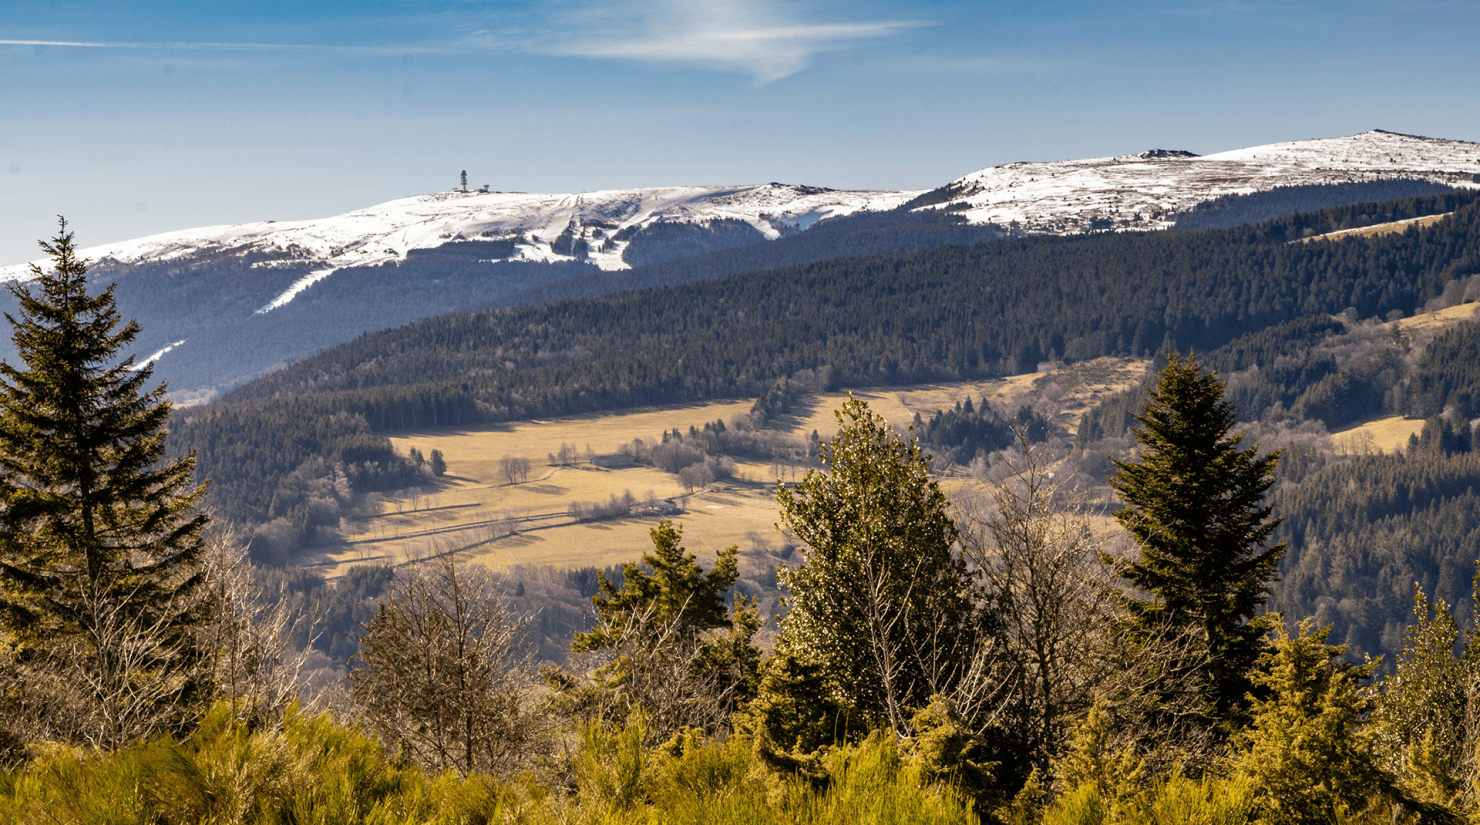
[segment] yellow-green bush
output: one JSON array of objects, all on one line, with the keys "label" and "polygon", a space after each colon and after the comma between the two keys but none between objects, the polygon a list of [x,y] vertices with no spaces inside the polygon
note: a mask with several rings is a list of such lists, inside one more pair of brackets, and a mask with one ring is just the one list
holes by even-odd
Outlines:
[{"label": "yellow-green bush", "polygon": [[575,759],[576,789],[560,791],[529,779],[512,786],[483,777],[431,774],[388,758],[378,743],[359,730],[319,717],[290,713],[281,728],[250,729],[218,706],[184,743],[161,738],[110,753],[58,748],[39,753],[26,767],[0,777],[0,823],[48,825],[360,825],[526,823],[589,823],[593,825],[646,825],[650,823],[855,823],[863,825],[902,823],[977,823],[968,802],[946,783],[923,780],[919,769],[902,760],[893,737],[878,734],[857,746],[836,749],[826,757],[827,781],[773,774],[755,754],[752,743],[740,737],[714,743],[689,730],[656,751],[643,748],[640,721],[621,729],[586,728]]},{"label": "yellow-green bush", "polygon": [[1081,784],[1061,795],[1045,813],[1042,825],[1238,825],[1251,822],[1254,811],[1254,798],[1250,784],[1244,779],[1192,779],[1176,773],[1144,790],[1113,799],[1105,799],[1099,787],[1092,783]]},{"label": "yellow-green bush", "polygon": [[480,779],[463,781],[390,764],[377,743],[355,729],[334,724],[327,718],[289,714],[281,730],[247,730],[223,705],[208,715],[194,735],[182,744],[163,738],[110,753],[57,748],[43,753],[23,770],[0,777],[0,821],[11,823],[76,823],[80,825],[128,825],[313,823],[320,825],[360,823],[477,823],[497,820],[511,793]]}]

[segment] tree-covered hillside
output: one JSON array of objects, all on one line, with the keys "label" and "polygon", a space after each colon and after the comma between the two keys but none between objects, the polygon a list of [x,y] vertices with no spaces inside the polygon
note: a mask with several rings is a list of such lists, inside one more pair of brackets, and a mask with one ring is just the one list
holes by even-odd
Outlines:
[{"label": "tree-covered hillside", "polygon": [[[1476,438],[1474,401],[1480,394],[1480,323],[1461,322],[1419,343],[1399,323],[1358,322],[1350,316],[1313,315],[1244,335],[1205,355],[1205,362],[1228,380],[1228,396],[1268,449],[1284,447],[1279,483],[1270,500],[1284,522],[1277,534],[1289,547],[1269,606],[1290,615],[1312,615],[1346,645],[1350,655],[1393,653],[1398,647],[1415,585],[1454,606],[1457,615],[1467,619],[1474,609],[1470,585],[1480,553],[1480,447]],[[1106,469],[1100,455],[1121,455],[1144,394],[1132,390],[1107,399],[1083,417],[1076,437],[1080,467]],[[1339,436],[1341,452],[1327,434],[1363,420],[1384,417],[1424,420],[1422,428],[1401,450],[1381,454],[1352,434]],[[1480,300],[1480,278],[1472,276],[1449,287],[1446,304]]]},{"label": "tree-covered hillside", "polygon": [[336,395],[334,406],[363,413],[374,429],[466,423],[749,393],[761,383],[798,370],[831,365],[842,382],[871,384],[1017,372],[1045,360],[1155,351],[1168,335],[1181,345],[1209,349],[1240,334],[1313,313],[1354,308],[1362,318],[1397,311],[1407,314],[1442,292],[1446,282],[1480,269],[1480,212],[1471,193],[1359,208],[1373,222],[1465,208],[1433,229],[1333,244],[1287,244],[1308,230],[1342,225],[1354,207],[1287,219],[1255,227],[1214,232],[1028,239],[899,255],[844,259],[702,283],[493,312],[449,315],[366,336],[244,387],[223,400],[229,403]]},{"label": "tree-covered hillside", "polygon": [[[272,500],[307,502],[281,486],[292,476],[377,478],[385,470],[333,468],[338,444],[347,438],[388,457],[388,443],[359,435],[401,428],[476,424],[647,405],[760,394],[776,378],[826,367],[836,384],[862,386],[1001,375],[1033,369],[1039,361],[1155,352],[1168,342],[1207,351],[1237,336],[1307,315],[1352,309],[1361,317],[1411,313],[1466,275],[1480,271],[1480,208],[1473,193],[1456,193],[1406,201],[1347,207],[1231,230],[1015,240],[826,262],[691,284],[510,309],[443,316],[368,335],[245,386],[209,407],[181,411],[173,423],[172,450],[199,452],[202,470],[217,480],[214,503],[233,518],[259,524],[273,512]],[[1348,224],[1358,216],[1374,222],[1453,211],[1455,215],[1433,226],[1394,235],[1309,244],[1288,241]],[[285,459],[285,443],[304,458]]]}]

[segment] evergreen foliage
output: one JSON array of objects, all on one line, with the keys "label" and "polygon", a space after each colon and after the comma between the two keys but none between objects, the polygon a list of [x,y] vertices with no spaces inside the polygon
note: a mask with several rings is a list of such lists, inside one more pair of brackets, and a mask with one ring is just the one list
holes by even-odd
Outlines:
[{"label": "evergreen foliage", "polygon": [[[614,645],[619,638],[643,624],[658,629],[661,634],[693,638],[712,630],[732,630],[734,623],[724,599],[738,578],[738,546],[732,545],[720,551],[714,565],[706,575],[695,557],[681,545],[682,528],[665,519],[649,531],[655,548],[642,556],[642,564],[627,563],[622,566],[621,587],[617,587],[603,572],[597,572],[599,592],[591,598],[601,623],[594,630],[576,635],[573,646],[576,651],[597,650]],[[660,638],[649,638],[648,643],[657,644]]]},{"label": "evergreen foliage", "polygon": [[920,443],[933,450],[936,457],[948,462],[965,466],[979,454],[995,452],[1011,445],[1015,440],[1014,430],[1021,430],[1030,443],[1041,443],[1049,437],[1050,421],[1030,407],[1022,407],[1012,416],[1004,418],[988,405],[985,399],[976,407],[968,396],[964,404],[959,402],[954,409],[939,411],[927,421],[916,415],[916,426]]},{"label": "evergreen foliage", "polygon": [[163,462],[169,407],[162,384],[150,388],[151,370],[119,355],[139,334],[136,322],[121,323],[111,289],[89,293],[86,261],[77,258],[73,235],[63,224],[57,236],[41,246],[52,258],[48,271],[33,264],[34,286],[9,286],[19,303],[18,317],[8,315],[21,365],[0,362],[0,631],[15,638],[20,663],[61,677],[47,701],[66,706],[69,692],[81,692],[82,717],[58,724],[60,738],[120,745],[177,718],[194,690],[195,650],[190,636],[203,608],[193,594],[200,582],[197,564],[206,517],[194,509],[204,489],[192,485],[193,456]]},{"label": "evergreen foliage", "polygon": [[1480,416],[1480,324],[1472,322],[1458,325],[1435,338],[1426,348],[1417,365],[1410,390],[1410,410],[1416,417],[1429,418],[1451,408],[1464,421]]},{"label": "evergreen foliage", "polygon": [[594,671],[591,685],[557,669],[546,670],[547,681],[564,695],[565,703],[607,723],[639,712],[651,721],[654,734],[666,736],[687,726],[717,729],[727,723],[734,706],[754,693],[761,654],[752,641],[761,624],[756,600],[737,597],[727,610],[725,597],[738,579],[737,545],[721,550],[713,568],[705,575],[694,555],[681,546],[681,528],[664,519],[650,532],[655,548],[643,556],[642,564],[629,563],[622,566],[620,588],[603,572],[597,572],[598,592],[591,598],[597,614],[596,627],[575,635],[572,647],[576,653],[603,653],[609,658]]},{"label": "evergreen foliage", "polygon": [[1287,519],[1274,537],[1289,546],[1269,608],[1295,615],[1313,615],[1321,625],[1334,625],[1336,635],[1357,655],[1399,651],[1416,582],[1432,597],[1454,606],[1461,621],[1472,615],[1470,583],[1480,551],[1480,452],[1453,453],[1410,450],[1402,455],[1358,455],[1335,459],[1309,458],[1303,473],[1287,477],[1271,495],[1271,507]]},{"label": "evergreen foliage", "polygon": [[736,728],[756,738],[761,753],[781,767],[796,770],[806,768],[809,756],[826,747],[846,741],[864,724],[850,718],[849,709],[837,698],[822,663],[797,655],[786,637],[782,637],[773,653],[762,662],[756,696],[737,717]]},{"label": "evergreen foliage", "polygon": [[[1453,192],[1453,187],[1420,179],[1392,179],[1344,183],[1279,186],[1263,192],[1227,195],[1199,203],[1191,209],[1176,216],[1174,227],[1178,229],[1223,229],[1245,224],[1257,224],[1297,213],[1307,213],[1342,206],[1360,207],[1341,211],[1335,223],[1339,229],[1371,225],[1379,222],[1386,214],[1372,215],[1371,203],[1428,196]],[[1311,230],[1310,235],[1323,234]]]},{"label": "evergreen foliage", "polygon": [[1240,450],[1243,435],[1232,433],[1237,417],[1215,373],[1204,373],[1195,356],[1172,354],[1159,374],[1137,421],[1136,437],[1143,449],[1135,462],[1114,462],[1118,470],[1111,484],[1127,506],[1115,516],[1137,542],[1139,558],[1124,568],[1122,576],[1147,596],[1131,600],[1140,625],[1149,631],[1162,623],[1193,629],[1206,645],[1210,699],[1221,716],[1242,705],[1248,689],[1247,674],[1257,658],[1266,624],[1255,616],[1275,580],[1284,545],[1264,546],[1278,525],[1263,497],[1273,484],[1278,453],[1260,457],[1257,446]]},{"label": "evergreen foliage", "polygon": [[[1480,644],[1476,644],[1473,625],[1461,650],[1460,628],[1442,597],[1431,602],[1420,587],[1414,586],[1413,623],[1408,627],[1393,672],[1382,681],[1373,716],[1374,740],[1387,769],[1408,775],[1425,774],[1429,782],[1452,791],[1456,778],[1474,763],[1472,736],[1480,732],[1474,725],[1476,679],[1480,672]],[[1451,800],[1431,798],[1431,802],[1448,805]]]},{"label": "evergreen foliage", "polygon": [[1293,638],[1281,622],[1271,650],[1262,654],[1253,680],[1269,697],[1253,702],[1251,726],[1238,737],[1242,753],[1238,770],[1252,782],[1260,821],[1270,823],[1326,823],[1361,812],[1367,802],[1385,783],[1368,743],[1358,730],[1371,705],[1358,683],[1376,671],[1376,662],[1360,666],[1338,663],[1345,648],[1325,644],[1326,634],[1304,622]]},{"label": "evergreen foliage", "polygon": [[783,643],[800,658],[819,663],[831,684],[829,689],[854,718],[903,733],[910,731],[907,709],[925,707],[932,695],[946,693],[970,658],[972,613],[966,565],[955,549],[956,528],[946,513],[946,499],[933,479],[916,440],[902,438],[862,401],[850,396],[837,413],[840,429],[836,438],[821,444],[820,460],[826,470],[812,470],[795,488],[777,484],[782,525],[804,543],[802,563],[781,570],[780,580],[790,593],[782,626]]}]

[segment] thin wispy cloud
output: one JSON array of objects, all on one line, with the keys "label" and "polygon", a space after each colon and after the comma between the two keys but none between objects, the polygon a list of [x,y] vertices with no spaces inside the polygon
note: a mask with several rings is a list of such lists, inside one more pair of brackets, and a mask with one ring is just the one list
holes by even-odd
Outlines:
[{"label": "thin wispy cloud", "polygon": [[286,44],[219,42],[126,42],[0,39],[0,46],[20,46],[99,49],[199,51],[274,52],[294,51],[305,52],[327,51],[381,54],[445,53],[449,49],[441,48],[390,46],[354,46],[315,44]]},{"label": "thin wispy cloud", "polygon": [[554,54],[685,65],[748,74],[761,84],[773,82],[807,68],[818,53],[845,49],[898,34],[909,29],[933,25],[926,21],[894,20],[860,22],[818,22],[798,20],[788,9],[768,0],[633,0],[594,4],[564,17],[566,31],[542,50]]}]

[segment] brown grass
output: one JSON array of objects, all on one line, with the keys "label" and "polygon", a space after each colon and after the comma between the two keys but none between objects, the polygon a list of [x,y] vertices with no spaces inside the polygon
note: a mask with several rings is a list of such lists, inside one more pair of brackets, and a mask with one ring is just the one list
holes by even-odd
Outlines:
[{"label": "brown grass", "polygon": [[[411,556],[456,549],[488,565],[545,564],[563,567],[604,566],[634,560],[651,547],[648,531],[660,517],[652,515],[578,525],[563,514],[573,501],[604,501],[627,490],[639,498],[680,499],[685,512],[672,518],[685,526],[685,546],[705,559],[732,543],[749,550],[757,541],[774,545],[784,540],[775,530],[778,515],[773,493],[777,475],[800,480],[804,467],[742,461],[736,478],[686,497],[677,477],[648,466],[610,471],[584,463],[568,467],[549,467],[546,458],[564,443],[595,454],[612,453],[635,438],[654,439],[673,427],[683,430],[749,412],[752,399],[526,422],[477,430],[445,429],[391,434],[397,451],[441,449],[447,463],[447,475],[435,484],[381,501],[378,515],[346,525],[349,546],[321,558],[326,575],[334,576],[350,565],[369,562],[401,563]],[[1012,406],[1045,391],[1058,397],[1059,422],[1072,429],[1080,412],[1106,394],[1143,380],[1147,362],[1105,358],[1042,374],[1028,374],[999,380],[917,385],[854,393],[896,426],[907,427],[917,412],[925,418],[968,397]],[[800,439],[816,430],[825,439],[837,433],[834,412],[847,395],[836,391],[817,396],[775,426]],[[500,477],[499,459],[506,455],[528,457],[533,465],[528,482],[510,485]],[[505,518],[525,518],[514,535],[495,538],[486,523]]]},{"label": "brown grass", "polygon": [[1350,455],[1361,454],[1390,453],[1406,447],[1410,435],[1415,435],[1422,430],[1424,421],[1397,416],[1367,422],[1332,434],[1332,443],[1336,452]]},{"label": "brown grass", "polygon": [[1445,327],[1476,316],[1480,303],[1463,303],[1430,313],[1422,313],[1406,318],[1399,319],[1389,323],[1396,324],[1403,332],[1410,332],[1414,330],[1429,330]]},{"label": "brown grass", "polygon": [[1446,213],[1435,215],[1385,223],[1334,232],[1301,240],[1307,242],[1322,240],[1337,240],[1345,238],[1361,236],[1378,236],[1403,232],[1410,226],[1424,227],[1441,221],[1453,213]]}]

